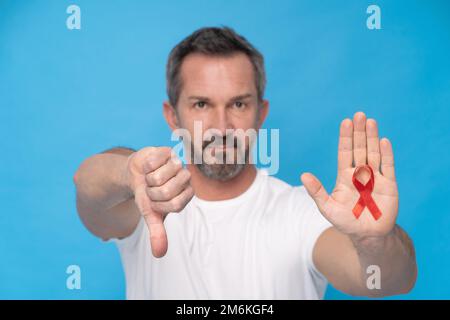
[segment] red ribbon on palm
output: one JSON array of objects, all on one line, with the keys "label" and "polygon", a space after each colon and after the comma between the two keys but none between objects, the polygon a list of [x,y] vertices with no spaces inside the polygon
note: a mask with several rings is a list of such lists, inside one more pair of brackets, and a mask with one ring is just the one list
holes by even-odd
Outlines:
[{"label": "red ribbon on palm", "polygon": [[[356,218],[358,219],[366,206],[376,221],[382,216],[380,209],[377,206],[374,200],[371,195],[374,187],[374,174],[372,169],[369,165],[357,166],[352,177],[352,181],[354,185],[358,191],[360,195],[358,201],[352,211]],[[365,184],[362,184],[357,178],[358,173],[363,170],[369,171],[370,175],[369,181]]]}]

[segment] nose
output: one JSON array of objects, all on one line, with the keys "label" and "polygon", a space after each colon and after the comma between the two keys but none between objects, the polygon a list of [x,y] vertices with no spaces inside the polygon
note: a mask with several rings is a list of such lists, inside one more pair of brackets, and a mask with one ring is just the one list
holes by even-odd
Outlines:
[{"label": "nose", "polygon": [[233,126],[231,122],[231,118],[226,107],[224,107],[220,106],[220,107],[215,108],[214,118],[212,122],[212,126],[218,134],[219,132],[223,136],[227,135],[226,134],[227,129],[233,129]]}]

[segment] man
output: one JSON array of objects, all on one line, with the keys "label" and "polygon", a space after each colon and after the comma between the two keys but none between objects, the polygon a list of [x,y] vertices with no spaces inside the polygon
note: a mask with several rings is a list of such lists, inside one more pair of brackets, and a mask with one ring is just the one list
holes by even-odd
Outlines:
[{"label": "man", "polygon": [[[114,239],[120,251],[127,282],[127,299],[322,299],[328,281],[336,288],[351,295],[380,296],[408,293],[414,285],[417,273],[413,244],[404,231],[395,223],[398,212],[398,196],[391,143],[386,138],[379,140],[376,122],[360,112],[341,122],[338,152],[338,169],[336,185],[332,193],[328,194],[318,179],[308,172],[300,176],[304,186],[293,187],[256,169],[248,157],[251,142],[230,132],[260,128],[268,112],[269,104],[264,98],[265,75],[262,55],[244,38],[228,28],[202,28],[186,38],[171,51],[167,66],[167,88],[169,100],[163,104],[164,117],[172,130],[185,129],[192,137],[195,123],[200,122],[204,131],[215,129],[215,135],[196,143],[196,139],[187,137],[183,144],[193,149],[185,168],[169,147],[149,147],[136,151],[125,148],[115,148],[93,156],[83,162],[73,178],[77,187],[77,208],[82,221],[91,232],[104,240]],[[375,216],[372,204],[359,200],[362,195],[351,181],[356,168],[367,164],[373,171],[374,186],[370,196],[382,216]],[[370,170],[363,171],[357,180],[366,185],[370,180]],[[371,286],[369,270],[378,270],[379,281]],[[205,160],[207,151],[213,161],[188,161],[198,158]],[[228,154],[233,154],[231,162],[219,162]],[[244,155],[245,161],[239,163],[236,155]],[[359,204],[362,211],[357,214],[352,210]],[[233,144],[224,144],[227,138],[232,138]]]}]

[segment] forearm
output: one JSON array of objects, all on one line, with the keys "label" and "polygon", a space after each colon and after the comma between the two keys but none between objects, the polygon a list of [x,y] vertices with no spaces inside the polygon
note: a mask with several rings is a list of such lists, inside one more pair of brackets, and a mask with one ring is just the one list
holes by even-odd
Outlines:
[{"label": "forearm", "polygon": [[93,156],[85,160],[75,174],[74,179],[77,189],[77,209],[80,217],[85,226],[95,235],[104,239],[117,238],[122,238],[128,236],[135,228],[139,218],[139,213],[134,202],[134,197],[128,185],[126,177],[126,169],[128,156],[133,153],[133,150],[122,148],[115,148]]},{"label": "forearm", "polygon": [[84,206],[95,212],[104,211],[109,209],[131,198],[132,194],[126,182],[126,174],[127,155],[107,152],[95,155],[85,160],[81,165],[74,176],[74,180],[77,190],[77,202],[79,202]]},{"label": "forearm", "polygon": [[[360,268],[359,273],[359,279],[355,279],[359,283],[359,287],[362,295],[371,296],[382,296],[406,293],[412,288],[415,282],[417,274],[417,269],[414,248],[411,240],[403,230],[397,224],[388,235],[379,238],[375,237],[357,239],[351,238],[359,263]],[[375,270],[380,270],[380,288],[370,288],[368,281]],[[374,266],[372,271],[370,266]]]}]

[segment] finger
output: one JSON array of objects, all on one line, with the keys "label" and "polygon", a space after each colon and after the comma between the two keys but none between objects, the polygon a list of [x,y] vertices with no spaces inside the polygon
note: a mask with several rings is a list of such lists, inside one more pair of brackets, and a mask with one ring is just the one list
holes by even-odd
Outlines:
[{"label": "finger", "polygon": [[149,147],[147,152],[144,154],[145,159],[143,163],[143,169],[145,174],[149,173],[157,169],[166,163],[173,155],[172,151],[170,147]]},{"label": "finger", "polygon": [[320,211],[325,215],[327,201],[329,200],[329,196],[322,184],[315,176],[310,173],[305,173],[301,175],[301,180],[306,189],[308,193],[316,203]]},{"label": "finger", "polygon": [[353,158],[353,124],[350,119],[346,119],[341,122],[340,128],[340,132],[338,150],[338,169],[341,170],[353,167],[352,166]]},{"label": "finger", "polygon": [[353,155],[355,166],[365,165],[366,163],[367,150],[366,149],[366,131],[365,127],[366,121],[366,115],[362,112],[358,112],[354,114],[353,123],[354,130],[353,135]]},{"label": "finger", "polygon": [[146,186],[147,185],[143,184],[136,188],[135,195],[135,202],[141,214],[144,218],[150,234],[150,240],[151,244],[152,252],[155,257],[160,257],[164,256],[167,250],[167,237],[165,229],[163,223],[163,217],[161,213],[158,213],[152,210],[151,202],[146,193]]},{"label": "finger", "polygon": [[151,187],[147,188],[147,193],[149,197],[152,201],[168,201],[176,196],[181,193],[189,182],[191,177],[190,172],[186,169],[181,169],[175,176],[170,179],[164,184],[161,186],[155,187]]},{"label": "finger", "polygon": [[380,170],[380,157],[381,159],[379,143],[378,128],[376,121],[373,119],[368,119],[366,123],[367,145],[367,151],[368,163],[376,173]]},{"label": "finger", "polygon": [[142,216],[148,215],[152,212],[151,203],[151,202],[147,195],[146,190],[146,186],[143,182],[142,184],[138,186],[135,190],[134,195],[135,202],[138,209]]},{"label": "finger", "polygon": [[158,258],[162,257],[166,254],[168,247],[168,243],[166,231],[163,223],[164,219],[162,214],[153,211],[149,214],[144,216],[145,221],[147,226],[149,230],[150,237],[150,241],[153,255]]},{"label": "finger", "polygon": [[151,201],[151,205],[153,210],[157,212],[160,212],[165,214],[175,212],[180,212],[192,198],[194,194],[193,189],[191,185],[187,185],[183,191],[180,194],[168,201]]},{"label": "finger", "polygon": [[381,170],[383,175],[387,178],[391,180],[395,181],[394,159],[392,145],[388,139],[387,138],[383,138],[380,142],[381,158]]},{"label": "finger", "polygon": [[151,172],[146,175],[146,181],[149,187],[154,187],[161,186],[166,183],[166,182],[177,174],[182,168],[182,164],[181,160],[175,157],[168,160],[165,164],[161,166],[157,169]]}]

